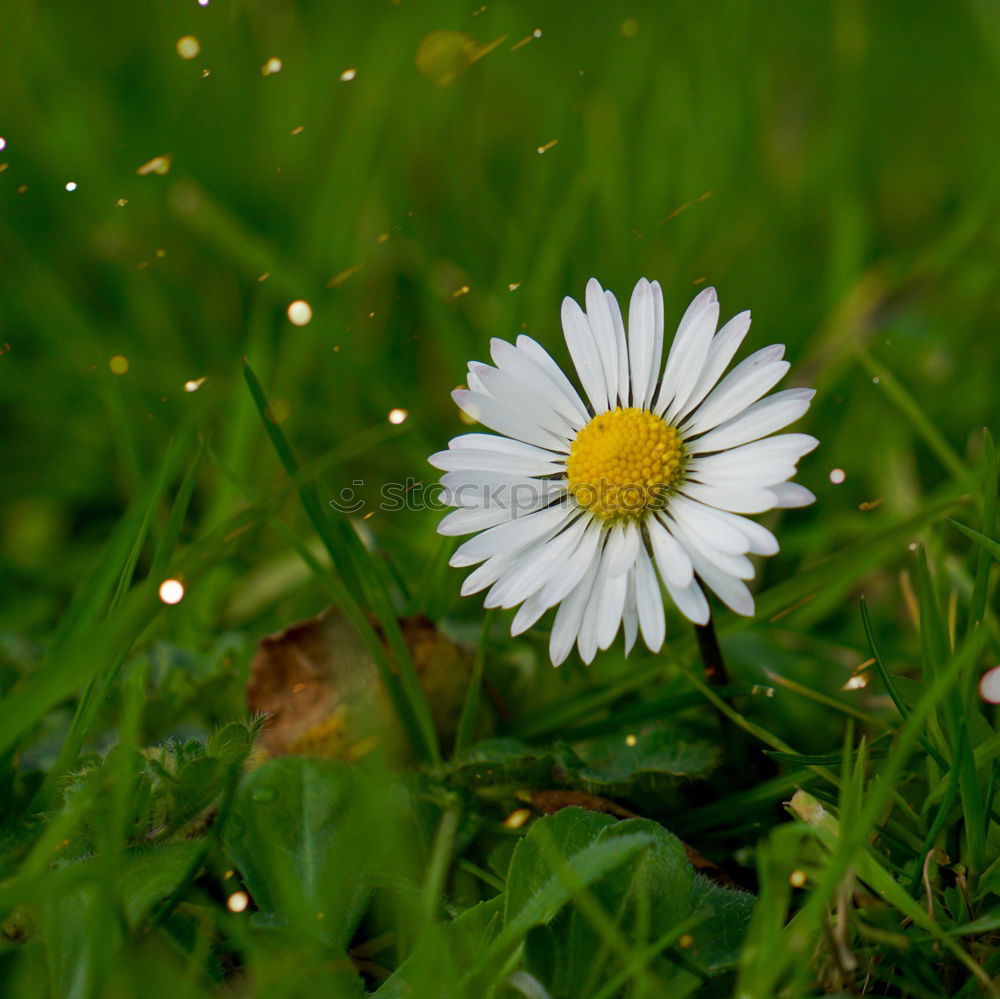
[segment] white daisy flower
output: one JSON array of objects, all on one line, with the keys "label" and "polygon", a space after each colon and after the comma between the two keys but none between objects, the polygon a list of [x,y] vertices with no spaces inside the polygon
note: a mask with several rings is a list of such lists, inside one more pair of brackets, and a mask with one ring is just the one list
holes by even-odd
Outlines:
[{"label": "white daisy flower", "polygon": [[497,434],[468,433],[428,460],[443,471],[444,501],[457,508],[444,517],[437,530],[447,536],[477,534],[454,551],[451,566],[478,566],[462,584],[463,596],[488,588],[486,607],[519,607],[511,634],[524,632],[549,609],[558,605],[549,641],[552,663],[563,663],[575,643],[585,663],[610,645],[623,625],[627,654],[640,631],[649,650],[659,651],[665,635],[664,588],[685,618],[702,626],[710,620],[705,586],[737,614],[753,615],[754,603],[746,582],[755,576],[750,554],[773,555],[780,546],[771,531],[743,515],[807,505],[816,497],[792,481],[797,461],[819,443],[814,437],[798,433],[769,436],[804,415],[815,392],[791,388],[763,398],[790,369],[781,344],[758,350],[722,377],[750,327],[750,312],[738,314],[717,331],[719,305],[714,288],[697,294],[682,318],[663,366],[663,299],[659,283],[640,279],[630,301],[627,332],[616,298],[593,278],[586,287],[586,312],[569,296],[562,303],[563,333],[589,406],[550,356],[534,339],[521,334],[514,344],[493,338],[490,349],[495,366],[471,362],[467,388],[452,393],[462,411]]}]

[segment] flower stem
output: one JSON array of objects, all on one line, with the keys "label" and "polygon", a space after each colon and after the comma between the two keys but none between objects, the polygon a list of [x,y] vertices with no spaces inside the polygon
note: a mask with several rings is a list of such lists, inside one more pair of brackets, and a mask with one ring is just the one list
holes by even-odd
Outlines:
[{"label": "flower stem", "polygon": [[727,685],[729,681],[728,672],[718,642],[712,618],[711,613],[706,624],[694,626],[699,649],[704,669],[705,678],[708,683],[715,686]]},{"label": "flower stem", "polygon": [[[716,709],[720,726],[723,751],[729,766],[740,783],[749,785],[752,775],[753,763],[759,760],[759,754],[753,754],[745,732],[737,726],[720,710]],[[711,613],[706,624],[694,626],[706,682],[712,686],[722,686],[729,683],[729,676],[716,634]]]}]

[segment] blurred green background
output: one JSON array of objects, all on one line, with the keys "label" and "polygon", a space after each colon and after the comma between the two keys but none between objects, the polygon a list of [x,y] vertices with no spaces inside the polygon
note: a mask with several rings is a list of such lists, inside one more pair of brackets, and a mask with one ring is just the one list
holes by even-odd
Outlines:
[{"label": "blurred green background", "polygon": [[[783,553],[761,570],[771,583],[961,486],[978,455],[981,425],[996,416],[999,151],[996,139],[1000,26],[990,2],[629,3],[209,1],[5,3],[0,41],[0,424],[3,428],[3,487],[0,496],[0,620],[10,655],[25,662],[96,568],[115,523],[148,491],[172,439],[186,468],[204,446],[182,545],[286,484],[244,384],[239,363],[247,355],[272,399],[272,410],[304,461],[328,461],[324,498],[360,479],[369,501],[385,481],[431,478],[424,458],[464,428],[447,393],[463,380],[467,359],[487,357],[489,338],[529,331],[564,361],[558,304],[594,274],[625,300],[640,274],[663,282],[670,328],[702,282],[718,287],[725,316],[750,307],[756,319],[745,350],[783,341],[794,368],[787,383],[817,386],[817,403],[799,428],[822,439],[799,478],[819,495],[816,507],[783,515]],[[229,631],[253,638],[319,608],[328,600],[280,533],[260,516],[159,620],[157,635],[202,652]],[[476,635],[480,601],[458,599],[459,573],[445,570],[433,512],[377,513],[362,527],[411,592],[407,609],[448,613],[458,634]],[[884,622],[905,621],[895,557],[883,557],[875,576],[846,579],[802,616],[816,684],[835,691],[864,654],[854,598],[863,583]],[[249,649],[243,644],[217,715],[236,715]],[[272,514],[311,538],[293,493]],[[298,299],[311,303],[312,322],[295,327],[285,309]],[[154,540],[164,532],[174,483],[149,525]],[[776,653],[744,640],[743,660],[772,662]],[[409,413],[400,427],[386,420],[395,406]],[[139,577],[151,570],[147,551],[139,552]],[[522,646],[541,663],[542,640]]]}]

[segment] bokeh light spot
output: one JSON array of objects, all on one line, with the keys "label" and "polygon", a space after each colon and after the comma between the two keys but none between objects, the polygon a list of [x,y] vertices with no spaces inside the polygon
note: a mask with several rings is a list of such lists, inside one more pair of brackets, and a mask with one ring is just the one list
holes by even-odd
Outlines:
[{"label": "bokeh light spot", "polygon": [[985,673],[980,680],[979,689],[982,699],[987,702],[993,704],[1000,704],[1000,666],[997,666]]},{"label": "bokeh light spot", "polygon": [[183,583],[176,579],[167,579],[161,583],[158,593],[162,602],[169,605],[176,605],[182,600],[185,594],[185,589]]},{"label": "bokeh light spot", "polygon": [[231,912],[238,913],[245,911],[249,904],[249,897],[247,893],[243,891],[238,891],[231,894],[227,900],[227,907]]},{"label": "bokeh light spot", "polygon": [[313,319],[313,312],[309,303],[303,300],[296,300],[289,304],[287,308],[287,314],[288,318],[292,324],[300,327],[308,324]]},{"label": "bokeh light spot", "polygon": [[194,59],[200,53],[201,49],[200,43],[196,37],[192,35],[185,35],[178,39],[176,46],[176,50],[178,54],[182,59],[189,60]]}]

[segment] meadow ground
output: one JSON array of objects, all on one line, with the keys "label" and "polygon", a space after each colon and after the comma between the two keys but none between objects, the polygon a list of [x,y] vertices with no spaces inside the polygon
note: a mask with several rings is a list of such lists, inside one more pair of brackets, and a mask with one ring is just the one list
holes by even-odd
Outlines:
[{"label": "meadow ground", "polygon": [[[987,427],[997,416],[1000,17],[989,2],[646,3],[188,0],[5,5],[0,33],[0,693],[0,991],[9,996],[410,996],[421,999],[860,995],[931,997],[1000,995],[1000,732],[979,680],[1000,658],[989,568],[996,557],[997,466]],[[670,331],[699,287],[715,285],[726,317],[751,308],[755,322],[741,353],[782,342],[793,365],[785,384],[816,387],[814,407],[795,428],[821,439],[797,477],[819,501],[765,516],[782,550],[758,566],[754,619],[714,608],[730,683],[706,686],[691,626],[672,610],[662,653],[620,647],[552,670],[546,651],[552,615],[513,639],[509,611],[484,612],[480,597],[465,598],[422,487],[437,477],[425,459],[467,428],[449,395],[494,338],[529,332],[565,364],[558,305],[595,275],[624,300],[641,274],[662,282]],[[255,710],[281,718],[260,742]],[[385,485],[401,483],[408,502],[385,505]],[[307,622],[257,653],[259,639]]]}]

